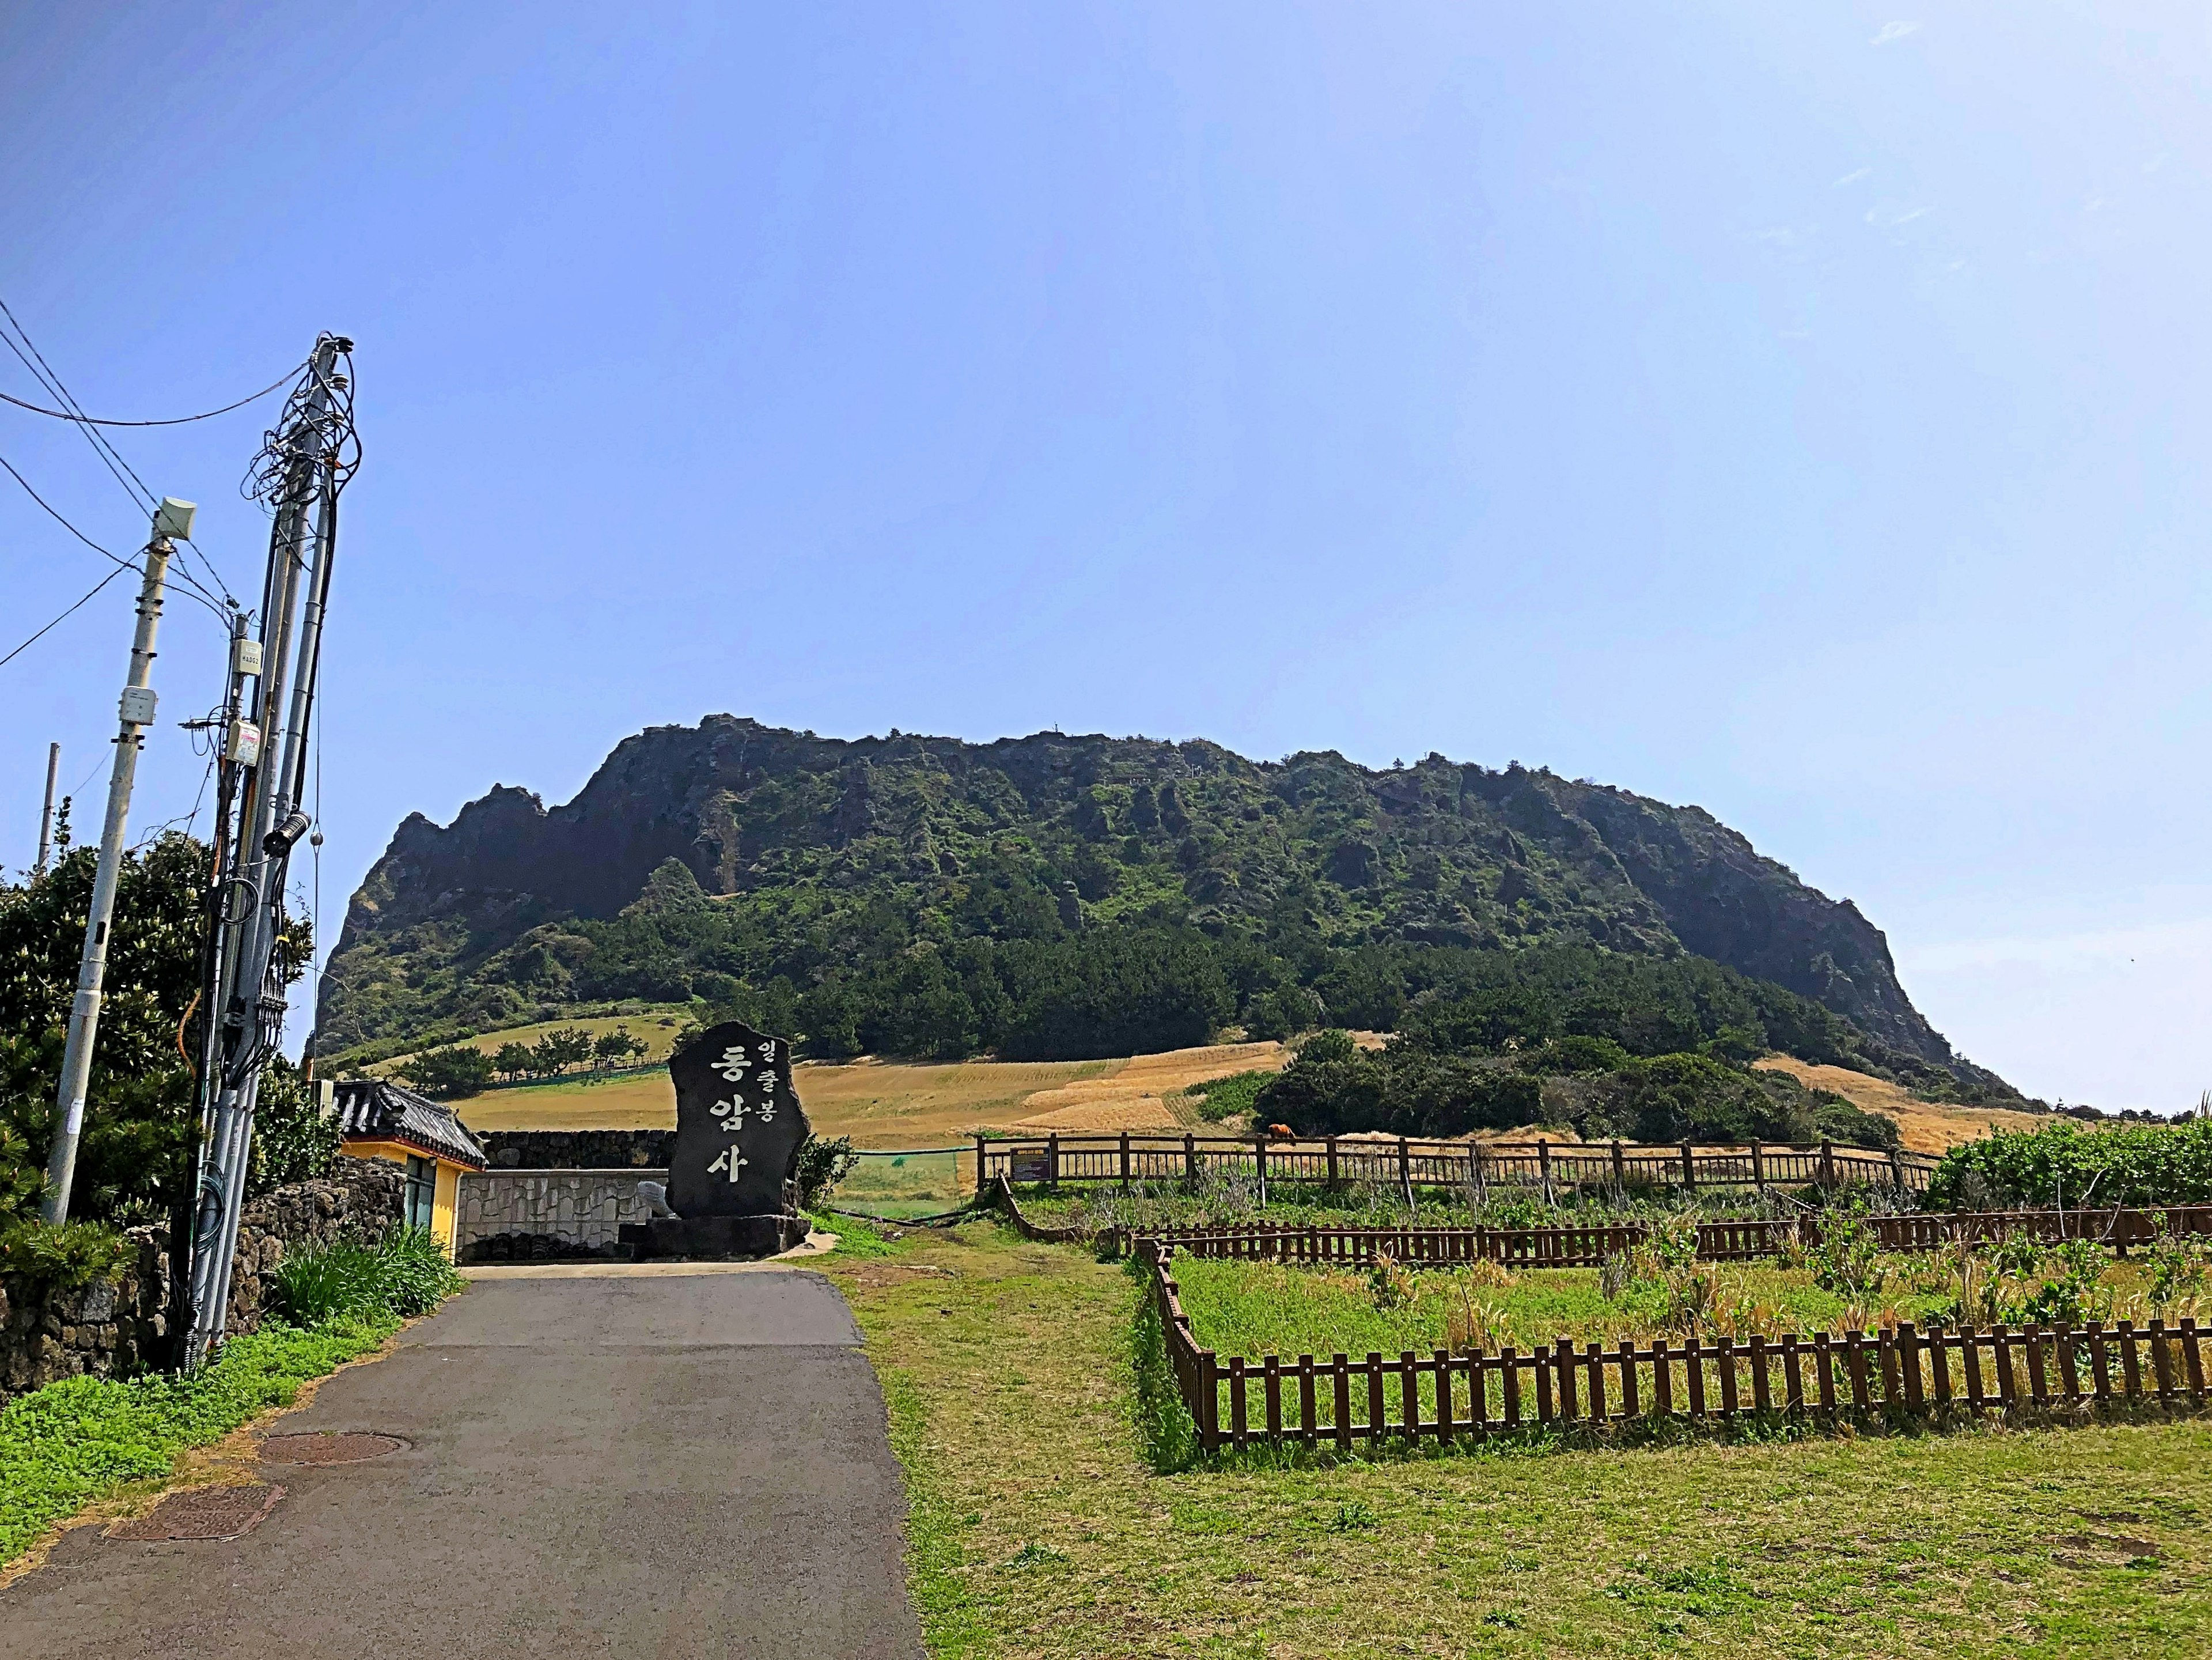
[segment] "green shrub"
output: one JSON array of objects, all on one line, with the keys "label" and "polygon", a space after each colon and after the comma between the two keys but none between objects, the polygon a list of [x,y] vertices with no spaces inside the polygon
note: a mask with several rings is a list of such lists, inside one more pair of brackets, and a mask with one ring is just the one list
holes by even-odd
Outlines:
[{"label": "green shrub", "polygon": [[2212,1121],[2194,1120],[2175,1124],[2091,1129],[2064,1120],[2027,1132],[2001,1131],[1947,1152],[1931,1178],[1927,1203],[1931,1209],[2001,1208],[2016,1205],[2146,1207],[2212,1202]]},{"label": "green shrub", "polygon": [[372,1245],[351,1238],[289,1256],[275,1272],[272,1298],[278,1312],[297,1323],[311,1326],[349,1316],[381,1314],[405,1319],[430,1310],[464,1283],[434,1237],[423,1229],[399,1229]]},{"label": "green shrub", "polygon": [[1208,1122],[1218,1122],[1231,1116],[1252,1111],[1260,1092],[1276,1075],[1270,1071],[1248,1070],[1190,1086],[1187,1093],[1198,1098],[1200,1116]]},{"label": "green shrub", "polygon": [[810,1133],[799,1152],[797,1176],[801,1208],[810,1210],[817,1209],[838,1183],[855,1170],[860,1158],[846,1136],[828,1140]]},{"label": "green shrub", "polygon": [[0,1272],[58,1290],[70,1290],[98,1281],[112,1281],[132,1258],[133,1246],[119,1231],[98,1223],[79,1222],[52,1225],[35,1219],[19,1221],[0,1230]]}]

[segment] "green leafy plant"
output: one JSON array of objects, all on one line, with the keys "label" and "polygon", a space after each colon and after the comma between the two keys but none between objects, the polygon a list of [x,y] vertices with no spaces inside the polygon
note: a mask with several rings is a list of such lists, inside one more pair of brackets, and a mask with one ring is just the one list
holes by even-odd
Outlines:
[{"label": "green leafy plant", "polygon": [[852,1173],[860,1161],[848,1138],[824,1139],[810,1132],[799,1152],[797,1174],[801,1208],[811,1209],[818,1207],[839,1183]]},{"label": "green leafy plant", "polygon": [[1386,1251],[1377,1252],[1370,1267],[1366,1278],[1370,1295],[1376,1310],[1387,1312],[1411,1306],[1418,1299],[1419,1288],[1413,1274]]},{"label": "green leafy plant", "polygon": [[0,1272],[61,1291],[116,1279],[134,1255],[131,1243],[114,1229],[95,1222],[49,1223],[29,1218],[0,1229]]},{"label": "green leafy plant", "polygon": [[1199,1116],[1206,1122],[1218,1122],[1231,1116],[1251,1112],[1261,1091],[1276,1075],[1267,1071],[1249,1070],[1189,1086],[1185,1093],[1198,1099]]},{"label": "green leafy plant", "polygon": [[2194,1312],[2212,1274],[2212,1257],[2204,1241],[2172,1231],[2162,1212],[2155,1219],[2159,1232],[2144,1256],[2149,1281],[2143,1294],[2153,1312],[2161,1317]]},{"label": "green leafy plant", "polygon": [[1958,1209],[2019,1204],[2145,1207],[2212,1202],[2212,1120],[2192,1119],[2178,1123],[2089,1128],[2065,1120],[2027,1132],[1997,1132],[1948,1152],[1932,1175],[1927,1200],[1930,1208]]},{"label": "green leafy plant", "polygon": [[378,1313],[404,1318],[428,1312],[465,1283],[446,1256],[443,1245],[426,1230],[402,1228],[371,1244],[350,1238],[289,1255],[273,1274],[273,1299],[279,1311],[298,1325],[316,1325],[350,1315]]},{"label": "green leafy plant", "polygon": [[1817,1236],[1805,1246],[1805,1264],[1817,1285],[1826,1290],[1853,1298],[1875,1298],[1884,1290],[1888,1278],[1864,1199],[1855,1195],[1832,1205],[1819,1215]]}]

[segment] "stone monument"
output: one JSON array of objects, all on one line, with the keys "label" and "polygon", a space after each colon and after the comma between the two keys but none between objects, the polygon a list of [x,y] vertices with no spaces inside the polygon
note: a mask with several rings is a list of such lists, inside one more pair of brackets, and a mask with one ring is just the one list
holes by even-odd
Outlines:
[{"label": "stone monument", "polygon": [[733,1020],[716,1025],[679,1046],[668,1061],[677,1098],[678,1120],[665,1200],[674,1216],[623,1225],[620,1236],[635,1257],[758,1257],[775,1254],[804,1241],[809,1225],[799,1209],[796,1177],[799,1155],[811,1129],[792,1081],[788,1043]]}]

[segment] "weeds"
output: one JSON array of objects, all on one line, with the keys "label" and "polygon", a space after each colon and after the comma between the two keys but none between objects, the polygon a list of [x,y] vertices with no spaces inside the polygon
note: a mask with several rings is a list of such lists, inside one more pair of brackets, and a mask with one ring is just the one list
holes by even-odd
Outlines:
[{"label": "weeds", "polygon": [[405,1319],[429,1310],[465,1283],[447,1258],[443,1245],[426,1230],[401,1228],[372,1245],[353,1237],[289,1255],[274,1272],[273,1302],[278,1311],[296,1324],[311,1327],[349,1315],[381,1313]]}]

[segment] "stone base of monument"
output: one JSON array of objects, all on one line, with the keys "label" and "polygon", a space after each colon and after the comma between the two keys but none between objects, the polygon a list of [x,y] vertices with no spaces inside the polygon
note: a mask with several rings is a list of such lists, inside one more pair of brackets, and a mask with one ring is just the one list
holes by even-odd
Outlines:
[{"label": "stone base of monument", "polygon": [[749,1215],[655,1219],[648,1222],[620,1225],[619,1241],[633,1261],[665,1260],[753,1260],[777,1255],[804,1243],[811,1230],[807,1218],[786,1213]]}]

